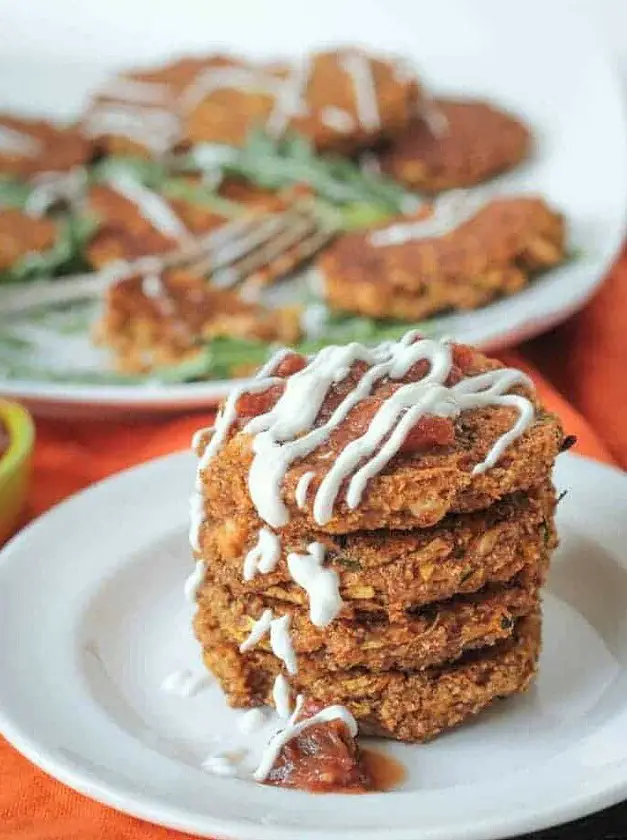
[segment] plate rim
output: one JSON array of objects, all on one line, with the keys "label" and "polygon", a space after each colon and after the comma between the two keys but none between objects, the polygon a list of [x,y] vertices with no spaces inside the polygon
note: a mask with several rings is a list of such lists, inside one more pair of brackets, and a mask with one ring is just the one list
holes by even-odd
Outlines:
[{"label": "plate rim", "polygon": [[[169,806],[148,795],[128,794],[117,784],[98,778],[92,768],[81,768],[80,763],[49,748],[40,749],[36,740],[11,720],[10,712],[0,698],[0,730],[9,743],[40,769],[80,793],[124,813],[163,826],[206,836],[229,836],[244,840],[275,840],[288,837],[291,829],[277,824],[264,825],[239,823],[203,815],[204,825],[179,806]],[[460,840],[491,840],[556,825],[578,818],[614,804],[627,796],[627,765],[613,771],[613,781],[600,790],[567,797],[539,812],[526,812],[522,819],[520,813],[495,819],[493,815],[474,822],[456,833]],[[116,487],[129,481],[131,477],[166,471],[173,465],[191,457],[189,452],[176,452],[124,470],[106,478],[71,496],[40,516],[14,537],[0,552],[0,569],[14,561],[13,554],[34,530],[47,529],[50,521],[66,514],[67,509],[90,501],[93,497],[114,492]],[[384,832],[379,828],[368,831],[362,829],[328,830],[324,828],[324,840],[355,840],[383,835],[387,840],[409,840],[406,829],[392,828]],[[574,453],[565,453],[562,460],[575,464],[573,469],[600,472],[623,482],[627,482],[627,474],[618,468]],[[442,829],[433,828],[420,832],[419,828],[414,838],[422,840],[444,840]],[[318,840],[322,835],[320,828],[298,828],[302,840]],[[627,558],[622,564],[627,568]]]}]

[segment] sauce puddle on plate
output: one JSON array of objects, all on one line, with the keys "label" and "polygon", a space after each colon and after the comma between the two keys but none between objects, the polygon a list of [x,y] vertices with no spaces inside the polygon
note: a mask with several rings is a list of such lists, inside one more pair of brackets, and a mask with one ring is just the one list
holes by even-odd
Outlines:
[{"label": "sauce puddle on plate", "polygon": [[361,762],[372,779],[373,785],[372,792],[385,792],[401,786],[407,777],[407,771],[404,765],[397,759],[383,752],[369,748],[361,748]]}]

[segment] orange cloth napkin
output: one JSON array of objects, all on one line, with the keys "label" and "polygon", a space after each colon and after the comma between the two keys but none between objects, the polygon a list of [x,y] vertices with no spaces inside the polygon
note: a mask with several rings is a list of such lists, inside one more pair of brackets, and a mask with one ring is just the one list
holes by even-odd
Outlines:
[{"label": "orange cloth napkin", "polygon": [[[503,355],[507,363],[525,368],[533,376],[546,407],[559,413],[568,432],[578,436],[576,452],[627,468],[627,252],[599,293],[584,311],[547,335]],[[187,448],[193,431],[207,423],[208,417],[199,414],[182,418],[128,423],[40,421],[37,425],[38,437],[29,515],[35,516],[70,494],[114,472],[165,453]],[[156,827],[110,810],[74,792],[41,773],[4,742],[0,740],[0,836],[6,840],[146,840],[183,837],[180,833]]]}]

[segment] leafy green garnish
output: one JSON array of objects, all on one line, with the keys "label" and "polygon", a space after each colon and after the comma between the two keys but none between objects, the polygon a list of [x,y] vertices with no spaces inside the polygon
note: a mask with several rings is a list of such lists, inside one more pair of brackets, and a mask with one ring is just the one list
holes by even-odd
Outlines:
[{"label": "leafy green garnish", "polygon": [[169,177],[168,169],[162,162],[141,158],[120,156],[107,158],[100,161],[92,168],[90,175],[91,182],[97,184],[123,176],[129,177],[152,189],[159,189]]},{"label": "leafy green garnish", "polygon": [[77,273],[88,269],[88,265],[84,257],[84,249],[95,228],[95,222],[91,217],[85,216],[81,217],[69,216],[60,223],[56,242],[49,250],[42,252],[33,252],[28,254],[8,269],[0,272],[0,283],[24,282],[66,274]]},{"label": "leafy green garnish", "polygon": [[19,335],[11,329],[0,325],[0,356],[4,353],[29,352],[33,346],[31,342]]},{"label": "leafy green garnish", "polygon": [[178,177],[164,182],[161,191],[166,198],[175,199],[182,199],[228,217],[235,216],[242,213],[244,208],[239,204],[222,197],[201,184],[194,184]]},{"label": "leafy green garnish", "polygon": [[268,358],[272,349],[267,343],[227,337],[217,337],[204,344],[197,355],[176,365],[157,369],[151,374],[152,378],[164,383],[199,381],[210,379],[229,379],[237,369],[252,368],[259,366]]},{"label": "leafy green garnish", "polygon": [[[277,347],[262,342],[224,336],[212,339],[202,346],[198,355],[177,365],[161,368],[151,373],[151,378],[167,383],[198,381],[209,379],[227,379],[241,371],[252,370],[262,365]],[[374,344],[387,340],[396,340],[407,332],[409,325],[403,322],[384,322],[362,317],[331,315],[323,333],[316,339],[299,342],[293,346],[294,351],[307,355],[311,355],[331,343],[345,343],[351,341]]]},{"label": "leafy green garnish", "polygon": [[0,208],[5,207],[23,209],[33,188],[26,183],[12,178],[0,178]]},{"label": "leafy green garnish", "polygon": [[242,149],[233,149],[230,154],[218,156],[215,161],[200,153],[195,156],[193,152],[177,163],[183,170],[204,169],[208,171],[220,170],[224,174],[242,178],[262,188],[276,190],[298,184],[308,185],[318,196],[337,206],[355,205],[363,215],[366,207],[376,217],[399,214],[418,204],[418,199],[389,177],[363,170],[351,160],[337,156],[318,154],[307,139],[295,134],[278,140],[259,130],[254,130]]},{"label": "leafy green garnish", "polygon": [[423,323],[412,325],[404,321],[388,320],[382,320],[328,311],[325,322],[321,327],[319,334],[316,338],[302,341],[294,349],[307,355],[316,352],[323,347],[331,343],[342,344],[354,341],[366,344],[375,344],[388,340],[396,340],[403,336],[410,328],[417,328],[424,334],[432,333],[435,326],[431,323],[427,324]]}]

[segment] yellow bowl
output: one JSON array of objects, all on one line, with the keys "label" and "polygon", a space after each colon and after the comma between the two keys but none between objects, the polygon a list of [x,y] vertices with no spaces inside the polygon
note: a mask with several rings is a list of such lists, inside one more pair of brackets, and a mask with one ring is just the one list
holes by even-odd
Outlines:
[{"label": "yellow bowl", "polygon": [[18,523],[19,518],[26,501],[30,476],[31,457],[35,435],[34,425],[30,415],[23,407],[15,403],[0,400],[0,421],[6,428],[9,438],[9,444],[3,455],[0,455],[0,545],[12,534]]}]

